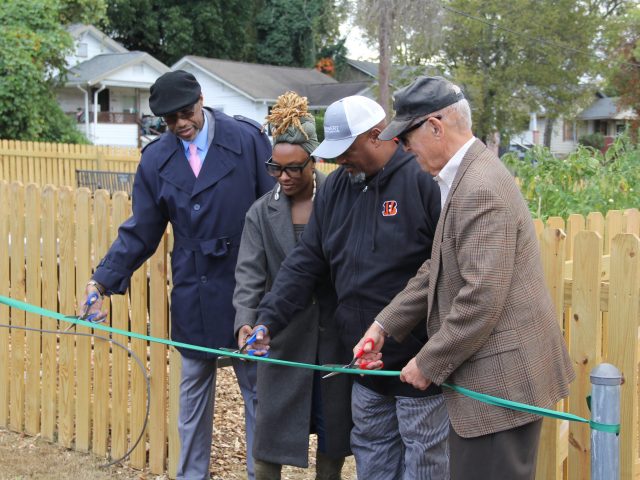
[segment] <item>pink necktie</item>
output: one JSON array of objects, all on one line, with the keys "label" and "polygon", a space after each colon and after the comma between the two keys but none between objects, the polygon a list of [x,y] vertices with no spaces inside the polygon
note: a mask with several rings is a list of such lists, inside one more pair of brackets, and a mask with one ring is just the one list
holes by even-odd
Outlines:
[{"label": "pink necktie", "polygon": [[198,177],[201,167],[201,160],[198,154],[196,145],[192,143],[189,146],[189,158],[188,160],[191,167],[195,176]]}]

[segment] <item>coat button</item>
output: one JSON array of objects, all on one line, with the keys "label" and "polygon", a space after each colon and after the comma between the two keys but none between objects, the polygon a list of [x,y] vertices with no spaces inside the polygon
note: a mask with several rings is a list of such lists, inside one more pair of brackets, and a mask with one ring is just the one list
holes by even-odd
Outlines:
[{"label": "coat button", "polygon": [[208,279],[207,280],[207,276],[204,275],[200,277],[201,284],[202,283],[207,283]]},{"label": "coat button", "polygon": [[201,205],[199,204],[195,204],[193,207],[193,208],[195,211],[199,211],[201,207]]}]

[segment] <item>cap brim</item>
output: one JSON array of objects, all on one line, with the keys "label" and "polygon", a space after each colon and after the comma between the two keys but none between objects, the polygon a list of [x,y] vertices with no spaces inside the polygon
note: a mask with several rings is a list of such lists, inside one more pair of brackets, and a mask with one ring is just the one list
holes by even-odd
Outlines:
[{"label": "cap brim", "polygon": [[354,136],[343,139],[333,140],[329,140],[325,139],[311,154],[313,156],[325,159],[331,159],[336,158],[345,152],[353,143],[357,137]]},{"label": "cap brim", "polygon": [[415,118],[413,118],[406,120],[398,120],[394,119],[380,134],[378,137],[379,139],[384,141],[391,140],[395,138],[404,131],[411,125]]}]

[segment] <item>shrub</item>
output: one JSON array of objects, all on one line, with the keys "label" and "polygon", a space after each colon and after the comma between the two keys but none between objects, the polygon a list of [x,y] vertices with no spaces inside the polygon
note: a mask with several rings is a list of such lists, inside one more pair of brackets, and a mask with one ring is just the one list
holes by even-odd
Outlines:
[{"label": "shrub", "polygon": [[591,147],[598,150],[602,150],[605,145],[605,138],[603,134],[596,131],[595,133],[584,135],[579,138],[579,144],[587,147]]},{"label": "shrub", "polygon": [[604,154],[592,147],[579,146],[577,150],[563,159],[557,159],[547,148],[537,147],[526,153],[524,160],[519,160],[515,154],[507,154],[502,158],[507,166],[517,177],[524,197],[534,217],[545,219],[550,216],[560,216],[565,218],[572,213],[587,214],[596,210],[604,214],[609,210],[640,207],[640,147],[632,142],[627,134],[619,135]]}]

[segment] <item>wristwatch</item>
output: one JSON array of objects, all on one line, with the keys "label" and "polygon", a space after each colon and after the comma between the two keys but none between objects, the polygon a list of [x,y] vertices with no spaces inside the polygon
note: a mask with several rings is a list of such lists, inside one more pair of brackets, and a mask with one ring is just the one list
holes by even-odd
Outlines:
[{"label": "wristwatch", "polygon": [[105,294],[105,292],[104,287],[94,280],[92,279],[87,282],[87,286],[92,286],[97,289],[99,294],[102,296],[106,295]]}]

